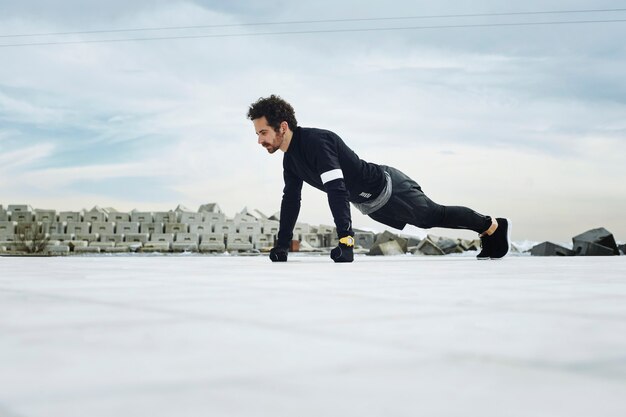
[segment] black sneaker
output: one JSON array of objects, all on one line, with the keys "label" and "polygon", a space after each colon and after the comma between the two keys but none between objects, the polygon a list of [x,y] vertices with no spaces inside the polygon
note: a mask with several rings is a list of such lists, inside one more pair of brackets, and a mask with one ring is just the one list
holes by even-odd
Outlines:
[{"label": "black sneaker", "polygon": [[480,236],[481,244],[481,250],[477,257],[478,260],[486,260],[491,258],[489,249],[490,237],[489,235],[483,235],[485,236]]},{"label": "black sneaker", "polygon": [[498,227],[494,233],[490,236],[488,236],[489,244],[489,254],[491,259],[499,259],[508,254],[510,247],[510,238],[511,222],[505,218],[497,218]]}]

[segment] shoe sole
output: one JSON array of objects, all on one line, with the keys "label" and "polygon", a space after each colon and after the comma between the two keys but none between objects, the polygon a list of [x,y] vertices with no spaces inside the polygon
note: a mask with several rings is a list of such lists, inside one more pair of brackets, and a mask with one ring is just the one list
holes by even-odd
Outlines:
[{"label": "shoe sole", "polygon": [[507,250],[503,256],[498,258],[489,258],[492,260],[498,260],[504,258],[510,251],[511,242],[510,237],[511,239],[511,234],[512,224],[509,218],[504,218],[507,222]]}]

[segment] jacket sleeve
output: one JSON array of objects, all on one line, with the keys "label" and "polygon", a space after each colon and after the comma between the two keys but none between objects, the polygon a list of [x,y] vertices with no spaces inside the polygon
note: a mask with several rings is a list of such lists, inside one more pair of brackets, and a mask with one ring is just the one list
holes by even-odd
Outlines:
[{"label": "jacket sleeve", "polygon": [[331,135],[327,139],[319,142],[319,146],[316,164],[319,175],[326,191],[331,212],[333,216],[339,238],[354,234],[352,228],[349,198],[349,193],[346,187],[343,173],[339,161],[337,149],[337,141],[333,140]]},{"label": "jacket sleeve", "polygon": [[285,185],[281,204],[280,217],[280,222],[277,245],[280,247],[284,247],[288,248],[293,237],[293,232],[299,213],[301,205],[301,192],[303,180],[286,170],[283,173]]}]

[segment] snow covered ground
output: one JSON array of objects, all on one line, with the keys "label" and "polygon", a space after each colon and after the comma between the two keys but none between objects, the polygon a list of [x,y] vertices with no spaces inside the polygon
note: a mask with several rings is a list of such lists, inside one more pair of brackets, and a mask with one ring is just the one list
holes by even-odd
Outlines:
[{"label": "snow covered ground", "polygon": [[273,264],[264,257],[175,256],[102,256],[49,258],[0,258],[0,417],[281,416],[298,417],[355,416],[495,416],[626,416],[626,257],[594,258],[558,258],[510,257],[500,261],[477,261],[469,257],[358,257],[354,263],[338,265],[321,256],[292,256],[287,264]]}]

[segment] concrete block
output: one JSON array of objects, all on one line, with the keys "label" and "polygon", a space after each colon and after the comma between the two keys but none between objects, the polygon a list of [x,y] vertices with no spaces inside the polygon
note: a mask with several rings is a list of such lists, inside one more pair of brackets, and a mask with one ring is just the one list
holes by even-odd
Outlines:
[{"label": "concrete block", "polygon": [[59,213],[58,221],[61,222],[66,222],[64,223],[68,224],[71,222],[76,222],[74,223],[82,222],[83,218],[80,212],[63,211]]},{"label": "concrete block", "polygon": [[241,234],[249,234],[247,235],[261,234],[262,232],[262,224],[258,222],[240,222],[237,228],[237,232]]},{"label": "concrete block", "polygon": [[99,234],[99,241],[102,242],[109,242],[118,243],[123,241],[124,239],[124,235],[120,234]]},{"label": "concrete block", "polygon": [[50,240],[53,240],[62,242],[66,242],[70,241],[74,239],[75,235],[71,234],[61,233],[51,233],[49,236]]},{"label": "concrete block", "polygon": [[131,242],[138,243],[136,242],[142,243],[146,243],[148,242],[150,238],[150,234],[146,233],[130,233],[128,234],[124,234],[124,242]]},{"label": "concrete block", "polygon": [[87,247],[89,246],[89,242],[88,241],[78,240],[73,240],[71,241],[67,241],[67,244],[71,249],[72,250],[77,247]]},{"label": "concrete block", "polygon": [[190,223],[189,226],[189,232],[191,233],[195,233],[199,235],[204,234],[208,234],[213,233],[213,225],[209,223]]},{"label": "concrete block", "polygon": [[79,234],[75,234],[75,240],[81,240],[89,242],[93,242],[98,241],[99,237],[100,236],[96,233],[92,234],[83,234],[77,233]]},{"label": "concrete block", "polygon": [[[458,240],[444,237],[440,237],[429,235],[427,235],[427,238],[446,254],[459,253],[463,253],[464,251],[460,245]],[[417,246],[419,247],[419,243]]]},{"label": "concrete block", "polygon": [[208,204],[204,204],[199,207],[198,212],[208,213],[213,214],[221,214],[222,210],[221,209],[217,203],[206,203]]},{"label": "concrete block", "polygon": [[33,210],[31,206],[30,205],[16,204],[9,204],[6,210],[12,214],[19,213],[28,212],[32,214]]},{"label": "concrete block", "polygon": [[546,241],[535,246],[531,248],[530,252],[532,256],[573,256],[574,252],[571,250],[551,242]]},{"label": "concrete block", "polygon": [[100,253],[101,251],[100,247],[94,246],[75,246],[73,250],[75,254],[87,254]]},{"label": "concrete block", "polygon": [[97,211],[91,210],[93,211],[85,212],[83,215],[83,222],[98,223],[103,223],[107,222],[107,216],[105,212],[101,211]]},{"label": "concrete block", "polygon": [[118,224],[121,222],[130,222],[131,220],[131,214],[126,212],[111,212],[108,217],[108,221],[111,222]]},{"label": "concrete block", "polygon": [[318,227],[318,234],[336,234],[336,230],[335,227],[326,225],[321,225],[319,226]]},{"label": "concrete block", "polygon": [[213,224],[220,223],[224,223],[226,222],[226,218],[224,213],[218,212],[203,212],[204,216],[204,223],[209,223]]},{"label": "concrete block", "polygon": [[253,248],[258,250],[265,249],[271,249],[274,245],[274,235],[268,234],[256,234],[252,236],[252,240]]},{"label": "concrete block", "polygon": [[402,255],[405,253],[401,245],[398,241],[394,240],[390,240],[388,241],[379,243],[372,246],[367,255],[372,256],[377,256],[382,255],[389,256],[398,255]]},{"label": "concrete block", "polygon": [[180,212],[180,223],[184,223],[188,224],[193,223],[203,223],[203,213],[182,212],[181,214]]},{"label": "concrete block", "polygon": [[234,223],[230,222],[221,222],[223,223],[218,223],[214,224],[214,233],[223,233],[226,235],[231,234],[235,234],[236,232],[236,226]]},{"label": "concrete block", "polygon": [[215,251],[222,252],[225,250],[224,235],[223,233],[206,233],[200,235],[200,244],[199,248],[201,252],[206,252]]},{"label": "concrete block", "polygon": [[2,237],[0,237],[0,246],[5,247],[4,251],[7,252],[14,252],[19,251],[22,249],[22,245],[19,243],[15,241],[6,241],[2,240]]},{"label": "concrete block", "polygon": [[174,242],[187,242],[198,243],[199,241],[199,235],[194,233],[176,233]]},{"label": "concrete block", "polygon": [[294,233],[294,236],[303,234],[307,234],[310,233],[311,227],[309,224],[301,223],[296,223],[293,233]]},{"label": "concrete block", "polygon": [[3,242],[14,242],[18,240],[16,235],[14,234],[1,234],[0,232],[0,241]]},{"label": "concrete block", "polygon": [[35,215],[35,221],[51,223],[53,223],[57,222],[57,215],[56,210],[45,210],[37,209],[34,211]]},{"label": "concrete block", "polygon": [[107,222],[95,222],[91,223],[91,233],[106,234],[114,234],[115,230],[115,223]]},{"label": "concrete block", "polygon": [[15,234],[20,235],[28,235],[32,236],[34,232],[37,234],[46,233],[43,228],[43,223],[39,222],[21,222],[23,223],[18,222],[15,230]]},{"label": "concrete block", "polygon": [[88,223],[82,222],[69,222],[67,223],[66,232],[69,234],[80,235],[78,234],[83,235],[91,233],[91,224],[87,222]]},{"label": "concrete block", "polygon": [[270,234],[277,235],[279,230],[280,225],[278,221],[267,220],[262,223],[262,233],[265,234]]},{"label": "concrete block", "polygon": [[445,255],[442,249],[437,246],[434,242],[428,238],[424,238],[416,248],[417,252],[418,253],[431,256],[434,255]]},{"label": "concrete block", "polygon": [[172,251],[178,251],[197,252],[198,250],[199,237],[198,234],[190,233],[177,233],[175,236],[175,240],[172,245]]},{"label": "concrete block", "polygon": [[143,246],[143,242],[129,242],[126,241],[117,243],[115,247],[122,248],[127,248],[129,252],[136,252],[140,251]]},{"label": "concrete block", "polygon": [[52,223],[44,223],[42,224],[47,225],[43,228],[49,233],[62,234],[66,233],[66,224],[61,222],[54,222]]},{"label": "concrete block", "polygon": [[[573,238],[573,249],[576,255],[587,256],[609,256],[607,255],[598,255],[606,252],[595,246],[602,246],[610,249],[613,255],[619,255],[619,250],[612,234],[604,228],[596,228],[585,232],[574,237]],[[586,252],[588,251],[594,252],[592,255]],[[594,245],[589,245],[586,243],[591,243]]]},{"label": "concrete block", "polygon": [[9,234],[12,235],[16,233],[16,230],[17,222],[9,221],[0,221],[0,235],[5,235]]},{"label": "concrete block", "polygon": [[374,244],[376,236],[373,232],[367,232],[361,231],[359,232],[355,232],[355,245],[366,249],[370,249]]},{"label": "concrete block", "polygon": [[141,224],[140,222],[140,231],[141,233],[145,233],[154,234],[154,233],[159,234],[163,233],[164,230],[163,223],[142,222]]},{"label": "concrete block", "polygon": [[165,227],[165,233],[188,233],[188,226],[187,224],[177,223],[164,223]]},{"label": "concrete block", "polygon": [[91,241],[93,242],[89,242],[89,247],[97,247],[101,249],[102,250],[105,248],[109,247],[113,247],[115,246],[115,242],[109,242]]},{"label": "concrete block", "polygon": [[103,248],[104,253],[127,253],[131,251],[129,247],[127,246],[121,245],[123,246],[119,246],[115,245],[117,246]]},{"label": "concrete block", "polygon": [[144,244],[140,250],[138,251],[143,252],[169,252],[171,249],[171,242],[155,241],[149,241],[148,243]]},{"label": "concrete block", "polygon": [[130,213],[131,215],[131,222],[146,223],[153,223],[154,221],[153,217],[153,213],[149,212],[136,212],[134,211]]},{"label": "concrete block", "polygon": [[373,246],[390,241],[397,241],[401,248],[404,253],[406,253],[408,246],[408,240],[392,233],[388,231],[386,231],[377,235],[376,234],[376,239]]},{"label": "concrete block", "polygon": [[48,254],[57,256],[60,255],[67,255],[70,253],[70,249],[69,245],[64,245],[56,244],[54,245],[50,245],[46,246],[46,251]]},{"label": "concrete block", "polygon": [[140,225],[140,223],[136,222],[118,222],[120,223],[116,223],[115,232],[117,234],[135,234],[139,233]]},{"label": "concrete block", "polygon": [[232,233],[227,234],[226,249],[229,251],[246,251],[254,249],[249,235],[244,234]]},{"label": "concrete block", "polygon": [[178,223],[178,217],[177,213],[173,211],[168,211],[170,212],[155,212],[154,215],[154,222],[158,222],[166,224],[171,223]]},{"label": "concrete block", "polygon": [[300,238],[301,242],[305,242],[313,248],[321,248],[322,246],[322,239],[319,234],[309,233],[305,233],[300,235]]},{"label": "concrete block", "polygon": [[20,223],[29,223],[34,221],[34,213],[25,211],[26,212],[11,212],[11,221],[14,221]]},{"label": "concrete block", "polygon": [[481,243],[480,239],[476,239],[472,240],[461,239],[460,242],[460,246],[466,251],[476,251],[481,250]]},{"label": "concrete block", "polygon": [[155,242],[165,242],[172,243],[174,240],[174,234],[172,233],[155,234],[157,233],[150,235],[150,239],[148,243]]},{"label": "concrete block", "polygon": [[615,256],[614,250],[608,247],[594,243],[590,242],[578,241],[575,247],[574,254],[580,256]]}]

